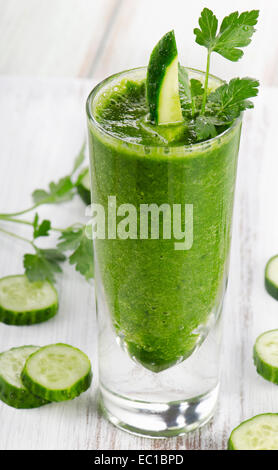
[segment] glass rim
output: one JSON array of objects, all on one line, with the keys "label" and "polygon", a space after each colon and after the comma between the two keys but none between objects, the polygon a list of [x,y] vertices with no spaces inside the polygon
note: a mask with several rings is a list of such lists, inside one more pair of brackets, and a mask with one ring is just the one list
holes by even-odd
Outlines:
[{"label": "glass rim", "polygon": [[[118,77],[126,75],[131,72],[142,71],[147,69],[146,65],[121,71],[107,77],[101,81],[92,89],[87,98],[86,103],[86,113],[89,120],[98,131],[113,141],[123,144],[127,147],[137,149],[143,149],[148,148],[149,151],[160,149],[162,151],[166,149],[171,152],[172,151],[176,152],[181,150],[189,152],[201,150],[203,151],[212,146],[212,144],[219,142],[219,140],[230,134],[242,121],[243,113],[241,113],[239,117],[235,119],[231,126],[219,134],[214,137],[204,141],[191,144],[186,144],[174,146],[150,145],[134,142],[130,142],[120,137],[116,136],[103,127],[95,118],[92,108],[93,101],[98,93],[104,86]],[[204,76],[206,72],[190,67],[183,67],[190,71],[201,75]],[[226,83],[226,81],[212,74],[209,74],[209,79],[216,80],[222,84]]]}]

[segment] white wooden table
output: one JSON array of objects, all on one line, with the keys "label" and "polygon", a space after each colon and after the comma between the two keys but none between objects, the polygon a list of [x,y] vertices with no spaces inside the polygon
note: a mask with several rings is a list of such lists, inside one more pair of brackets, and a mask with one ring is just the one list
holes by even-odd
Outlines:
[{"label": "white wooden table", "polygon": [[191,2],[185,0],[120,0],[0,0],[0,29],[1,33],[0,50],[0,74],[19,75],[93,77],[99,80],[110,74],[129,68],[147,64],[150,53],[154,45],[166,31],[175,28],[181,64],[201,69],[205,67],[205,49],[194,42],[193,28],[197,26],[199,16],[202,9],[207,6],[213,10],[219,19],[234,10],[260,9],[260,17],[257,31],[242,60],[235,64],[224,59],[216,54],[212,60],[213,73],[224,78],[249,75],[260,79],[264,85],[278,86],[278,39],[276,26],[278,22],[278,2],[274,0],[233,0],[232,4],[221,0],[195,0]]},{"label": "white wooden table", "polygon": [[[277,186],[278,158],[276,147],[278,96],[278,89],[265,86],[256,102],[256,109],[246,114],[241,145],[235,208],[230,280],[225,304],[222,365],[222,384],[218,410],[212,422],[199,431],[177,439],[155,440],[134,437],[115,428],[99,415],[96,404],[96,379],[91,390],[72,402],[51,405],[35,410],[16,410],[0,404],[0,449],[224,449],[230,432],[240,421],[260,412],[278,412],[278,388],[258,377],[252,362],[252,346],[257,335],[265,330],[278,327],[278,304],[264,291],[263,272],[266,260],[278,250]],[[114,0],[95,1],[53,0],[37,2],[33,0],[0,0],[1,16],[0,71],[5,74],[94,76],[98,79],[120,69],[146,63],[151,48],[160,35],[175,25],[179,41],[184,40],[185,47],[181,51],[183,62],[200,67],[204,59],[196,45],[192,48],[192,30],[203,2],[194,2],[189,16],[178,14],[182,2],[171,1],[177,7],[168,13],[166,2],[159,0],[161,14],[155,23],[151,22],[156,1]],[[29,206],[32,189],[46,186],[49,181],[65,174],[71,169],[73,159],[81,144],[86,131],[84,106],[85,98],[95,81],[89,79],[57,78],[15,78],[1,77],[0,82],[0,212],[17,210]],[[16,327],[0,324],[0,350],[25,344],[45,344],[57,341],[67,342],[83,349],[90,357],[96,370],[96,333],[93,283],[87,283],[67,265],[64,275],[59,278],[60,310],[57,317],[44,324],[28,327]],[[214,71],[222,76],[253,75],[260,78],[265,85],[278,85],[278,40],[273,26],[278,18],[278,5],[269,0],[263,11],[264,42],[260,31],[242,63],[227,66],[220,57],[214,59]],[[0,276],[22,272],[22,256],[28,246],[0,234]],[[40,212],[60,227],[84,218],[84,207],[77,197],[73,202],[57,207],[43,207]],[[233,9],[254,8],[262,1],[233,1]],[[228,10],[217,1],[210,1],[210,7],[217,6],[220,16]],[[28,228],[16,227],[20,234],[28,233]],[[273,41],[273,46],[268,48],[266,38]]]}]

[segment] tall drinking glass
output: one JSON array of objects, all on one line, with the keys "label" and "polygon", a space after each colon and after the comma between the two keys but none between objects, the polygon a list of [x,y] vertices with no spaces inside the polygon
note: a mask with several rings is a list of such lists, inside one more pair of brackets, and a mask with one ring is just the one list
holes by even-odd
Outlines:
[{"label": "tall drinking glass", "polygon": [[[96,111],[104,98],[124,80],[143,81],[146,76],[146,68],[141,68],[123,72],[104,80],[89,95],[87,102],[93,211],[100,212],[105,219],[104,227],[100,227],[100,218],[95,226],[97,237],[93,242],[96,267],[95,286],[97,303],[100,401],[105,414],[115,426],[137,434],[157,437],[178,435],[204,425],[213,416],[218,394],[222,305],[227,283],[235,181],[241,128],[241,117],[221,134],[203,143],[179,146],[146,146],[115,136],[101,125],[96,118]],[[204,79],[203,73],[188,68],[190,78]],[[214,88],[223,82],[210,75],[209,87]]]}]

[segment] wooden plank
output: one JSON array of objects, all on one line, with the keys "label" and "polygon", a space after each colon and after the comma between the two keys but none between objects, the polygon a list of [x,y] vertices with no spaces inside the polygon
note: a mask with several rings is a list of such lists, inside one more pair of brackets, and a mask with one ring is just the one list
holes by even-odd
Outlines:
[{"label": "wooden plank", "polygon": [[[158,39],[170,28],[175,29],[179,47],[181,62],[196,68],[204,68],[205,58],[205,50],[194,43],[193,28],[197,26],[197,20],[203,5],[202,0],[197,0],[190,5],[190,15],[187,3],[180,0],[172,0],[170,9],[168,0],[160,0],[159,7],[155,0],[99,0],[44,0],[38,2],[34,0],[0,0],[1,13],[0,18],[1,39],[0,50],[0,73],[25,75],[94,76],[99,79],[123,69],[147,64],[151,49]],[[215,74],[227,79],[236,75],[243,75],[257,76],[265,85],[278,85],[278,39],[274,32],[274,26],[278,20],[278,3],[274,0],[263,3],[259,0],[235,0],[232,7],[239,10],[257,8],[261,11],[258,31],[243,60],[236,64],[228,62],[215,54],[212,60],[212,69]],[[230,5],[219,0],[212,0],[209,5],[217,14],[221,18],[231,10]]]},{"label": "wooden plank", "polygon": [[[138,438],[118,430],[108,423],[97,411],[96,398],[96,378],[91,390],[72,402],[60,404],[54,404],[35,410],[15,410],[5,405],[0,405],[0,449],[225,449],[229,433],[240,421],[260,412],[272,411],[277,413],[278,400],[276,386],[265,381],[258,376],[252,363],[252,346],[257,335],[265,330],[277,327],[277,304],[263,289],[263,271],[267,259],[277,251],[278,220],[276,215],[278,161],[275,154],[276,130],[275,112],[278,106],[278,89],[265,89],[256,100],[256,110],[246,113],[241,147],[236,196],[230,278],[225,306],[222,363],[222,383],[218,411],[210,424],[198,431],[183,437],[161,440]],[[85,130],[84,101],[89,90],[93,85],[92,81],[48,79],[10,79],[0,78],[0,115],[1,139],[0,179],[1,191],[0,212],[24,208],[30,204],[30,193],[36,187],[44,187],[53,177],[58,178],[70,170],[74,156],[78,150],[83,139]],[[0,351],[19,345],[31,343],[44,344],[57,341],[64,341],[80,347],[89,354],[95,372],[97,363],[95,312],[92,283],[88,284],[68,266],[58,282],[61,303],[59,315],[45,324],[29,327],[16,327],[0,324]],[[1,276],[22,272],[22,255],[26,250],[26,246],[0,235]],[[77,199],[60,207],[44,207],[41,211],[43,216],[50,217],[56,225],[63,226],[75,220],[83,220],[84,205]],[[24,234],[29,229],[16,227],[20,234]]]},{"label": "wooden plank", "polygon": [[86,76],[106,32],[118,0],[39,0],[0,0],[0,28],[1,32],[0,55],[0,73],[29,75]]},{"label": "wooden plank", "polygon": [[[153,0],[123,0],[120,7],[120,11],[117,17],[97,66],[94,70],[94,76],[99,79],[128,68],[147,65],[150,53],[153,47],[163,34],[173,28],[175,29],[181,63],[199,69],[204,69],[206,60],[204,48],[196,44],[193,29],[198,26],[198,19],[201,11],[204,6],[204,2],[199,0],[190,3],[190,9],[187,1],[175,0],[160,0],[159,4]],[[269,0],[265,3],[258,0],[235,0],[232,4],[218,0],[211,0],[208,5],[220,19],[231,11],[240,10],[260,9],[260,17],[257,31],[251,44],[247,48],[243,59],[236,64],[228,61],[216,54],[213,55],[211,69],[214,74],[227,79],[237,76],[253,76],[260,79],[264,85],[278,85],[278,38],[274,30],[278,20],[278,4],[276,0]]]}]

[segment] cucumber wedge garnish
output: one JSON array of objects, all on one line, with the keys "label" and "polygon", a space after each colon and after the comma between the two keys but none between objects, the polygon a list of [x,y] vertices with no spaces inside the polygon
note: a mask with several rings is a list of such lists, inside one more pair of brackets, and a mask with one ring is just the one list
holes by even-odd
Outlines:
[{"label": "cucumber wedge garnish", "polygon": [[156,124],[163,124],[176,123],[183,120],[182,115],[179,93],[178,64],[178,55],[174,31],[170,31],[162,37],[151,53],[147,71],[146,88],[151,121]]},{"label": "cucumber wedge garnish", "polygon": [[10,406],[15,408],[26,409],[39,407],[48,403],[47,401],[32,394],[23,384],[21,380],[21,373],[28,357],[40,348],[33,346],[21,346],[23,347],[13,348],[0,354],[0,399]]},{"label": "cucumber wedge garnish", "polygon": [[278,255],[277,255],[273,257],[268,261],[268,262],[265,269],[265,287],[268,293],[277,300],[278,300]]},{"label": "cucumber wedge garnish", "polygon": [[270,413],[257,415],[250,419],[243,422],[233,430],[229,439],[228,446],[228,450],[278,450],[278,414]]},{"label": "cucumber wedge garnish", "polygon": [[54,286],[47,281],[39,282],[30,282],[25,275],[16,275],[14,276],[8,276],[0,279],[0,321],[10,325],[29,325],[39,323],[46,321],[55,315],[58,310],[58,296]]},{"label": "cucumber wedge garnish", "polygon": [[69,345],[59,343],[46,346],[40,349],[29,357],[26,362],[21,375],[22,382],[33,394],[47,400],[57,402],[74,399],[89,388],[92,380],[91,363],[87,356],[80,350]]},{"label": "cucumber wedge garnish", "polygon": [[90,177],[89,168],[86,168],[82,173],[79,180],[77,184],[77,190],[80,196],[85,203],[85,204],[89,205],[91,202],[91,196],[90,181]]},{"label": "cucumber wedge garnish", "polygon": [[259,336],[256,341],[254,346],[253,353],[253,357],[254,361],[257,371],[263,378],[276,384],[278,384],[278,330],[272,330],[264,333]]}]

